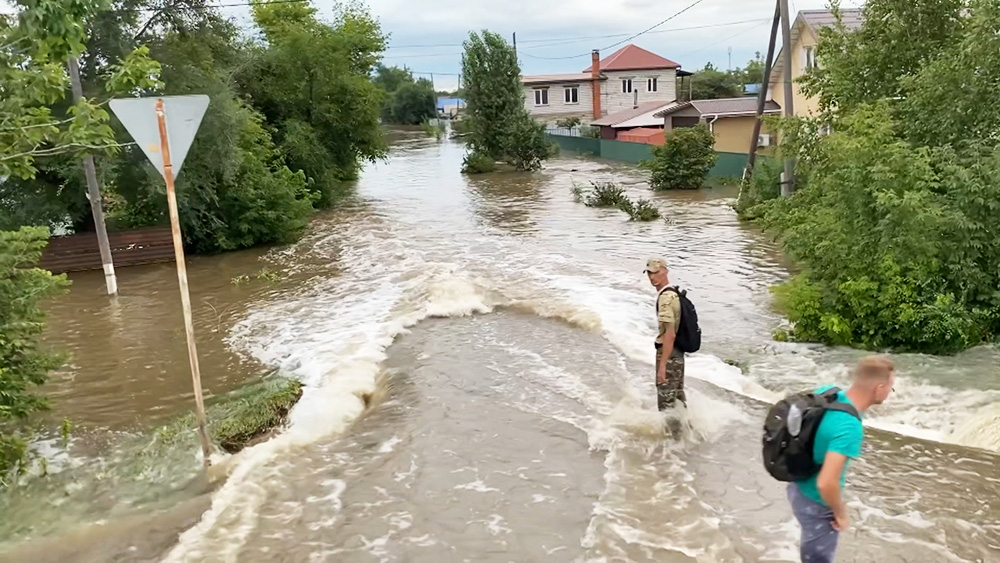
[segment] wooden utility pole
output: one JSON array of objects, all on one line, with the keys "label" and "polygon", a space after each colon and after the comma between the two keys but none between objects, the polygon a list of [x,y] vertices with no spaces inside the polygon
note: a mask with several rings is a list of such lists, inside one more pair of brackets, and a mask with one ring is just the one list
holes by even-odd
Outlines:
[{"label": "wooden utility pole", "polygon": [[515,57],[516,59],[517,55],[517,47],[516,32],[513,32],[513,46]]},{"label": "wooden utility pole", "polygon": [[758,96],[757,117],[752,134],[751,143],[747,166],[744,172],[744,182],[749,181],[752,176],[755,165],[756,154],[759,144],[759,139],[765,107],[769,92],[769,86],[778,29],[780,24],[781,14],[780,6],[776,3],[771,29],[768,48],[764,66],[762,83]]},{"label": "wooden utility pole", "polygon": [[[781,13],[781,21],[783,48],[784,53],[783,66],[784,110],[784,116],[789,117],[794,116],[793,97],[791,37],[790,28],[791,23],[788,0],[778,0]],[[795,178],[794,174],[795,158],[787,154],[784,160],[784,172],[782,177],[781,190],[781,196],[790,196],[795,190]]]},{"label": "wooden utility pole", "polygon": [[168,205],[182,305],[196,406],[197,422],[203,450],[203,462],[205,467],[209,468],[211,450],[207,432],[207,425],[193,323],[184,252],[181,234],[170,151],[163,100],[158,98],[155,105],[160,141],[160,149],[162,155]]},{"label": "wooden utility pole", "polygon": [[[117,283],[110,246],[105,223],[101,195],[97,180],[93,155],[86,154],[83,158],[84,171],[88,188],[87,194],[91,207],[106,283],[108,295],[117,296]],[[83,99],[82,82],[80,76],[79,61],[75,58],[70,58],[68,62],[68,68],[70,76],[74,103],[78,103]]]}]

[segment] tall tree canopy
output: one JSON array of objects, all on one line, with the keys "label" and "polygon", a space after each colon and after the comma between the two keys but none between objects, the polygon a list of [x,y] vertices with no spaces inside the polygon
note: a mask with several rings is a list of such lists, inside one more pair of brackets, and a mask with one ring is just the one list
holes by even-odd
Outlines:
[{"label": "tall tree canopy", "polygon": [[544,135],[544,126],[534,121],[525,107],[520,68],[513,47],[497,34],[485,30],[481,34],[471,33],[465,44],[465,54],[463,62],[463,76],[465,80],[466,118],[469,122],[467,139],[471,154],[482,160],[504,161],[522,170],[539,169],[542,161],[547,158],[550,150]]}]

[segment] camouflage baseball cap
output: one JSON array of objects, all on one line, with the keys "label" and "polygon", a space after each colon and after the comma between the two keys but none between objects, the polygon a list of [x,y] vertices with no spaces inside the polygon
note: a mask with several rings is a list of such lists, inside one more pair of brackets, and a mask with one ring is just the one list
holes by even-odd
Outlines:
[{"label": "camouflage baseball cap", "polygon": [[666,270],[667,266],[665,260],[658,258],[651,258],[647,261],[646,268],[643,273],[656,273],[662,270]]}]

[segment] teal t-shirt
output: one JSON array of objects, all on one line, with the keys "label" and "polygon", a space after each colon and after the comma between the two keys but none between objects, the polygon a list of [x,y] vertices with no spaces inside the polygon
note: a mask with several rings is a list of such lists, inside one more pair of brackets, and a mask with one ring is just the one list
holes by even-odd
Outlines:
[{"label": "teal t-shirt", "polygon": [[[825,413],[817,429],[814,446],[814,462],[821,465],[829,451],[844,455],[848,458],[840,478],[840,486],[843,491],[846,479],[847,468],[851,459],[860,457],[863,439],[863,429],[861,421],[850,414],[840,411],[830,410]],[[803,494],[809,498],[821,504],[825,504],[822,499],[817,486],[818,473],[808,479],[797,483]],[[842,389],[838,394],[838,401],[854,405]],[[814,392],[821,393],[833,387],[833,384],[819,388]]]}]

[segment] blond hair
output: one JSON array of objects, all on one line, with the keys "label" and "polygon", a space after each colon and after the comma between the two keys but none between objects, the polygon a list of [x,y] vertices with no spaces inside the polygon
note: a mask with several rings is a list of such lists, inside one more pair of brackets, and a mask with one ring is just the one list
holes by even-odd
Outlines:
[{"label": "blond hair", "polygon": [[875,355],[862,358],[857,365],[854,376],[854,380],[858,382],[871,383],[883,383],[889,380],[895,369],[894,363],[889,357],[882,355]]}]

